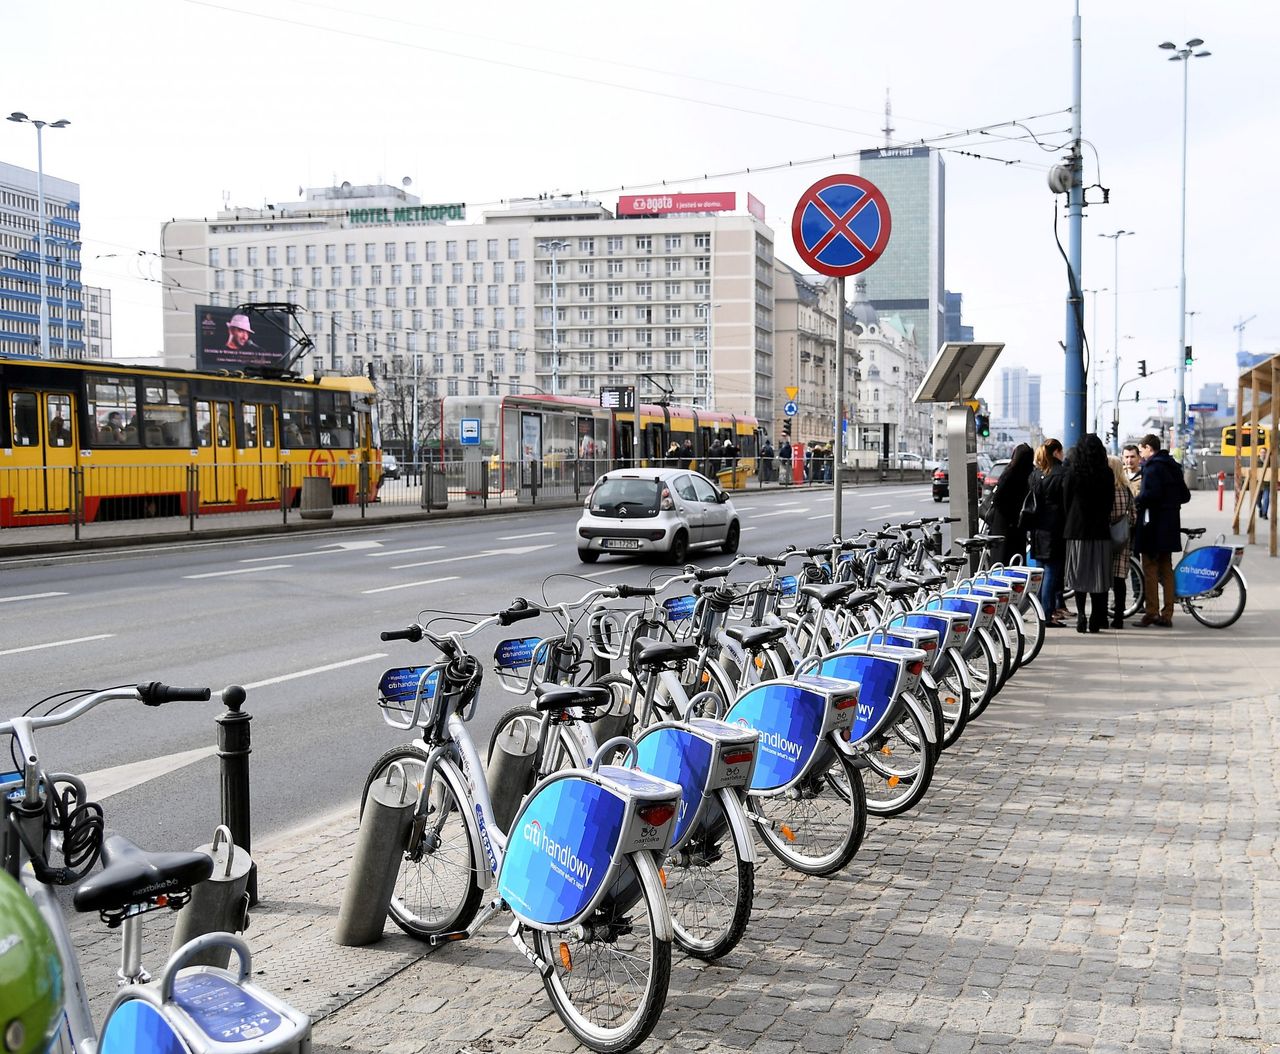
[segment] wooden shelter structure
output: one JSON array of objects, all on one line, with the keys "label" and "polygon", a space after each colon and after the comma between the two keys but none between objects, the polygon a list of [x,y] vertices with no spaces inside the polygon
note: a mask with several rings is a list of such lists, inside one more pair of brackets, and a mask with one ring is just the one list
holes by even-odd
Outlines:
[{"label": "wooden shelter structure", "polygon": [[[1255,544],[1258,513],[1257,500],[1263,487],[1270,491],[1271,507],[1269,518],[1269,556],[1278,556],[1277,508],[1276,503],[1278,484],[1277,447],[1280,442],[1280,423],[1278,419],[1276,394],[1280,387],[1280,353],[1240,373],[1238,381],[1236,408],[1236,432],[1237,440],[1235,464],[1236,499],[1232,529],[1237,534],[1241,533],[1241,517],[1243,509],[1247,508],[1247,535],[1249,544]],[[1267,436],[1266,446],[1261,449],[1255,441],[1250,447],[1246,464],[1240,453],[1239,441],[1245,425],[1253,425],[1255,437],[1265,425]]]}]

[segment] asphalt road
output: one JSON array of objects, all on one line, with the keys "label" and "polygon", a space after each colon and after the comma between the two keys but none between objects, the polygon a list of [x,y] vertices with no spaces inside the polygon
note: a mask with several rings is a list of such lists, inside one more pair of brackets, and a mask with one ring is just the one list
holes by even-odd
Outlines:
[{"label": "asphalt road", "polygon": [[[648,582],[655,565],[606,557],[590,568],[577,560],[572,531],[578,511],[561,509],[521,514],[223,542],[177,544],[106,554],[0,562],[0,669],[10,697],[0,710],[13,714],[54,693],[154,680],[181,685],[246,685],[252,722],[253,831],[256,841],[301,825],[357,799],[374,758],[406,737],[383,722],[376,703],[377,683],[384,668],[431,660],[425,645],[380,642],[379,631],[405,626],[427,608],[491,613],[518,596],[541,599],[548,575],[587,575],[586,579],[552,578],[546,584],[546,599],[573,599],[600,582]],[[87,775],[91,795],[104,802],[108,826],[152,849],[181,849],[208,841],[219,818],[219,789],[215,718],[222,708],[212,703],[174,703],[155,710],[128,703],[105,704],[72,724],[43,732],[38,742],[47,768]],[[735,500],[743,525],[741,552],[775,553],[787,543],[816,544],[831,536],[833,493],[824,491],[746,493]],[[939,512],[925,484],[847,490],[843,507],[844,531]],[[488,681],[471,731],[484,744],[494,719],[517,699]],[[506,632],[479,641],[476,651],[486,659]],[[706,567],[720,560],[714,551],[693,557]],[[546,620],[521,625],[534,633]]]}]

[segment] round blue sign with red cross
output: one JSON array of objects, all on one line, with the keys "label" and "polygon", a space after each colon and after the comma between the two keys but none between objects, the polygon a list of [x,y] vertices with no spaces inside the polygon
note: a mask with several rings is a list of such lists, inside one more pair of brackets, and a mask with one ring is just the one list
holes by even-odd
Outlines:
[{"label": "round blue sign with red cross", "polygon": [[803,261],[817,272],[831,277],[847,277],[865,270],[875,263],[887,247],[891,230],[890,210],[882,192],[866,179],[850,174],[836,174],[818,181],[803,194],[793,214],[792,231],[794,244]]}]

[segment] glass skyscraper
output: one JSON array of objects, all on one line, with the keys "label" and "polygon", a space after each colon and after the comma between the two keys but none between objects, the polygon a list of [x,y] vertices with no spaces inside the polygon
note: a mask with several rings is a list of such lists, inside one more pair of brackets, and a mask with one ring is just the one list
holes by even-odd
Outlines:
[{"label": "glass skyscraper", "polygon": [[892,223],[891,236],[884,255],[864,273],[868,297],[880,313],[900,315],[903,321],[914,325],[916,344],[926,361],[932,361],[942,342],[945,323],[944,267],[945,169],[939,152],[926,147],[887,147],[860,151],[859,173],[878,187],[888,202]]}]

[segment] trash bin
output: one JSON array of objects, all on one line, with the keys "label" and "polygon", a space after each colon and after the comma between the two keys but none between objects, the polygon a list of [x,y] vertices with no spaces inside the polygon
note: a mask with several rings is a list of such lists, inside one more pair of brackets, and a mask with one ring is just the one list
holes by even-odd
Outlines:
[{"label": "trash bin", "polygon": [[447,495],[447,479],[443,472],[437,467],[426,463],[423,467],[422,488],[420,506],[424,509],[446,509],[448,504]]},{"label": "trash bin", "polygon": [[333,505],[332,482],[325,476],[308,476],[303,478],[300,501],[300,514],[303,519],[325,520],[333,518]]}]

